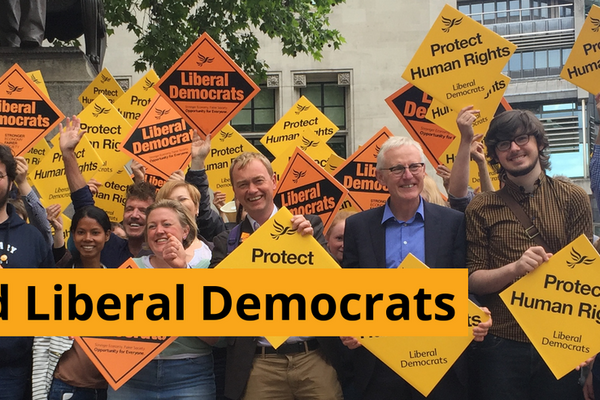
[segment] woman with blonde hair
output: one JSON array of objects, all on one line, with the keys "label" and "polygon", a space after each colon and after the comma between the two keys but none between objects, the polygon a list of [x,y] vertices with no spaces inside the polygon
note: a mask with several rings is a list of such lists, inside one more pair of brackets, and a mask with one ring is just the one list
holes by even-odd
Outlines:
[{"label": "woman with blonde hair", "polygon": [[156,201],[171,200],[183,207],[192,217],[193,226],[195,227],[194,232],[190,237],[191,242],[186,248],[186,253],[189,261],[203,259],[210,259],[212,255],[211,244],[198,235],[195,221],[195,217],[198,213],[201,196],[197,188],[193,185],[181,180],[168,180],[157,193],[156,197]]},{"label": "woman with blonde hair", "polygon": [[[192,337],[179,337],[128,381],[116,391],[109,388],[108,400],[184,399],[215,400],[215,382],[213,368],[212,346],[218,338]],[[193,217],[183,205],[173,200],[164,199],[151,204],[146,211],[146,225],[145,230],[146,242],[154,254],[133,259],[140,268],[207,268],[210,259],[195,264],[191,261],[187,261],[186,249],[196,240],[197,228]]]}]

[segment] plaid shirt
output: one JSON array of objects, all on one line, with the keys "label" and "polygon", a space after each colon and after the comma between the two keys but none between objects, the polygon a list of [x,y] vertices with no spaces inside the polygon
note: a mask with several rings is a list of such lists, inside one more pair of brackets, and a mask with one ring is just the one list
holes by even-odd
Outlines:
[{"label": "plaid shirt", "polygon": [[[543,173],[536,183],[534,193],[526,193],[509,179],[505,180],[509,192],[524,209],[553,253],[557,252],[583,233],[592,240],[592,214],[588,196],[584,190],[578,186],[550,178]],[[471,274],[475,271],[496,269],[518,260],[527,249],[537,245],[527,234],[515,215],[499,196],[494,192],[484,192],[473,199],[466,211],[467,249],[467,265]],[[488,307],[492,313],[494,321],[490,333],[503,338],[524,342],[529,342],[527,337],[496,292],[483,296],[479,296],[482,305]]]}]

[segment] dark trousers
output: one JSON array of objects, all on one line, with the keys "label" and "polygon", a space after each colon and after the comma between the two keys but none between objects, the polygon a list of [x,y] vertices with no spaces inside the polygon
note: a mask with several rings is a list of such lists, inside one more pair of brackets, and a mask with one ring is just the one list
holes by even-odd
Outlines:
[{"label": "dark trousers", "polygon": [[582,387],[578,384],[579,371],[572,371],[558,381],[554,376],[532,344],[514,341],[488,334],[483,342],[474,345],[470,380],[474,388],[470,393],[472,399],[499,400],[576,400],[583,399]]}]

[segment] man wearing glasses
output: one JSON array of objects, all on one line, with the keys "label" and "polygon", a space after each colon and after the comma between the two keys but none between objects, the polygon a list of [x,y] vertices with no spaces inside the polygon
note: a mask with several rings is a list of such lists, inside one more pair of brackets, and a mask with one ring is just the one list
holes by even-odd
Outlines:
[{"label": "man wearing glasses", "polygon": [[467,265],[470,273],[469,282],[470,291],[479,296],[481,303],[490,309],[494,318],[494,324],[484,341],[476,347],[474,362],[479,375],[476,380],[481,398],[489,400],[514,399],[576,399],[581,397],[581,388],[578,384],[579,375],[575,370],[559,380],[555,378],[498,295],[504,289],[539,266],[581,234],[592,238],[592,214],[588,196],[584,190],[573,184],[550,178],[544,173],[549,167],[549,157],[546,152],[549,145],[542,123],[529,111],[511,110],[494,117],[485,139],[489,164],[497,170],[507,192],[531,220],[548,249],[538,245],[513,212],[497,192],[486,192],[475,197],[466,209],[467,243]]},{"label": "man wearing glasses", "polygon": [[[430,267],[465,267],[465,226],[463,213],[423,201],[421,195],[425,173],[425,158],[421,146],[413,140],[405,137],[391,137],[382,146],[378,155],[376,171],[378,182],[387,187],[390,197],[384,206],[359,213],[346,219],[343,267],[386,268],[397,268],[404,258],[411,253]],[[369,400],[404,399],[423,399],[424,397],[368,351],[361,347],[356,339],[346,337],[341,339],[351,350],[350,356],[354,369],[354,376],[348,379],[354,383],[352,390],[358,399]],[[427,399],[467,399],[467,378],[465,360],[461,357],[431,393]]]}]

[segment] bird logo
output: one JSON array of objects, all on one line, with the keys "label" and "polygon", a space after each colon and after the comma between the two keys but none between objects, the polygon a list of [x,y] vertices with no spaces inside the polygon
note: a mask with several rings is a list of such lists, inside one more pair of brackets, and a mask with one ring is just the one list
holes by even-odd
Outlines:
[{"label": "bird logo", "polygon": [[600,19],[595,18],[591,17],[590,16],[590,20],[593,26],[592,31],[594,32],[598,32],[600,29]]},{"label": "bird logo", "polygon": [[308,148],[311,147],[317,147],[320,142],[321,141],[316,141],[310,140],[304,137],[302,139],[303,144],[300,146],[302,150],[307,151]]},{"label": "bird logo", "polygon": [[448,33],[452,27],[459,25],[462,21],[463,19],[462,17],[458,19],[457,18],[449,19],[442,16],[442,22],[443,22],[445,26],[442,30],[443,32]]},{"label": "bird logo", "polygon": [[144,87],[143,85],[143,90],[146,91],[153,87],[155,83],[156,82],[153,82],[147,78],[145,78]]},{"label": "bird logo", "polygon": [[108,114],[110,110],[109,108],[104,108],[97,104],[95,104],[94,107],[95,112],[92,113],[93,116],[97,118],[100,114]]},{"label": "bird logo", "polygon": [[572,259],[572,261],[567,261],[567,266],[572,269],[573,268],[577,265],[581,264],[585,265],[589,265],[593,263],[595,260],[595,258],[588,258],[588,256],[581,256],[581,254],[575,250],[574,246],[570,252]]},{"label": "bird logo", "polygon": [[233,132],[220,131],[222,132],[220,134],[221,136],[219,140],[221,141],[225,141],[227,139],[232,137],[233,136]]},{"label": "bird logo", "polygon": [[41,84],[41,83],[37,78],[35,75],[31,75],[31,77],[32,81],[36,84]]},{"label": "bird logo", "polygon": [[275,234],[273,233],[270,234],[271,236],[274,240],[278,240],[281,236],[288,235],[292,235],[296,233],[296,229],[292,229],[292,227],[290,226],[284,226],[275,220],[274,221],[273,225],[276,232]]},{"label": "bird logo", "polygon": [[306,175],[306,171],[300,171],[292,170],[292,173],[294,177],[293,182],[293,183],[297,183],[298,182],[300,178],[304,177]]},{"label": "bird logo", "polygon": [[103,83],[105,83],[109,81],[110,79],[110,77],[107,77],[101,74],[100,78],[100,82]]},{"label": "bird logo", "polygon": [[298,104],[297,107],[297,111],[296,109],[295,114],[299,115],[300,113],[309,109],[311,107],[309,106],[305,106]]},{"label": "bird logo", "polygon": [[155,113],[156,113],[155,117],[156,119],[160,119],[162,116],[167,115],[170,111],[170,109],[166,109],[162,110],[157,108],[156,110],[155,108]]},{"label": "bird logo", "polygon": [[374,157],[377,157],[381,148],[379,147],[381,146],[375,145],[375,152]]},{"label": "bird logo", "polygon": [[6,91],[8,95],[11,95],[16,92],[21,92],[23,89],[23,87],[19,87],[14,85],[9,82],[8,83],[8,89],[10,89]]},{"label": "bird logo", "polygon": [[211,63],[214,61],[214,57],[210,58],[205,56],[200,53],[198,53],[197,56],[198,56],[199,62],[197,62],[197,65],[201,67],[206,63]]}]

